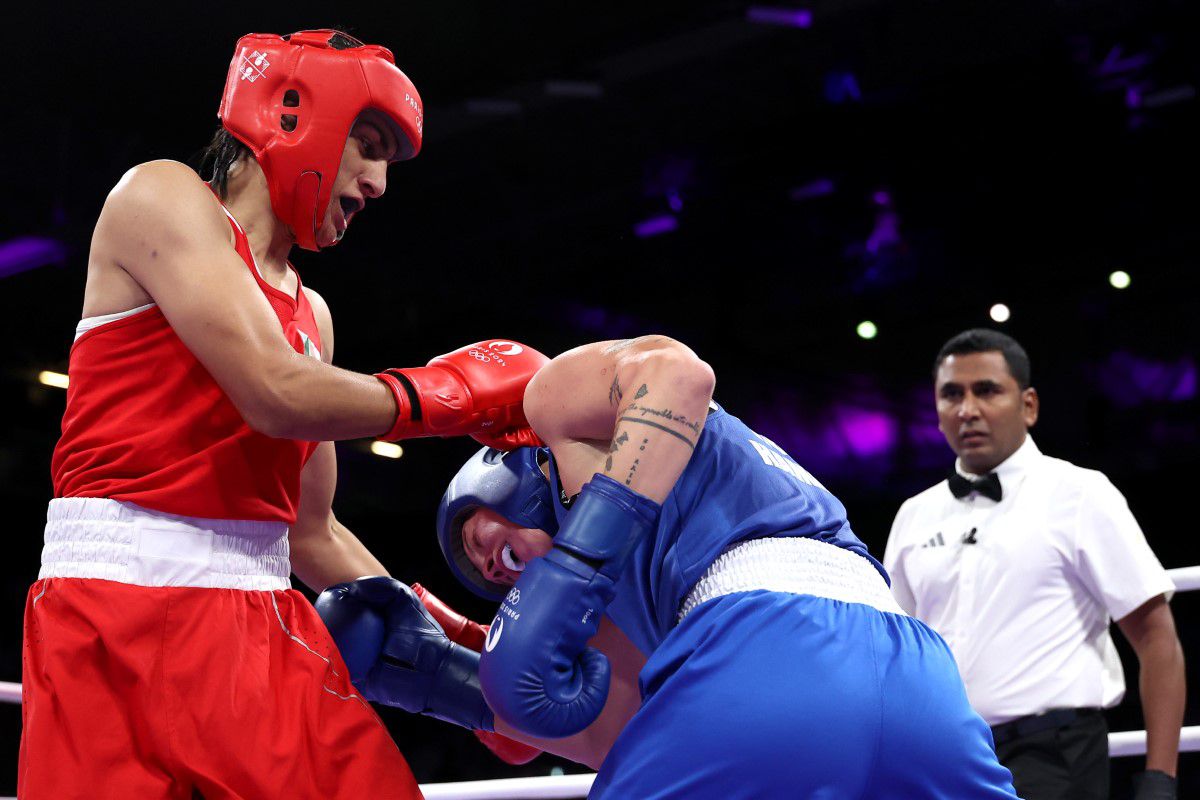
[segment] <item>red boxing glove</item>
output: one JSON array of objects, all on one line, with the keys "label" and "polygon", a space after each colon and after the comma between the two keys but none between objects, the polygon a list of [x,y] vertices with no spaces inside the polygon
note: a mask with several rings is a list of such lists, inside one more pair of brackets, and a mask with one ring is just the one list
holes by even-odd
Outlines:
[{"label": "red boxing glove", "polygon": [[491,731],[474,730],[475,737],[503,761],[511,765],[522,765],[530,762],[543,752],[538,748],[509,738]]},{"label": "red boxing glove", "polygon": [[426,609],[453,642],[467,647],[478,653],[482,650],[488,630],[487,626],[475,622],[455,611],[418,583],[413,583],[410,588],[420,599]]},{"label": "red boxing glove", "polygon": [[539,447],[544,446],[544,443],[531,428],[525,427],[496,433],[483,432],[471,434],[471,438],[483,445],[507,452],[525,446]]},{"label": "red boxing glove", "polygon": [[[467,647],[477,652],[481,651],[489,628],[476,622],[455,611],[418,583],[413,583],[410,588],[420,599],[426,609],[453,642]],[[519,742],[494,732],[475,730],[476,737],[500,759],[511,765],[522,765],[530,762],[542,752],[539,748]]]},{"label": "red boxing glove", "polygon": [[431,436],[453,436],[479,434],[503,443],[505,434],[514,434],[529,427],[522,408],[525,387],[536,372],[550,360],[533,348],[507,340],[486,340],[434,358],[424,368],[392,369],[375,375],[391,389],[398,411],[393,428],[379,438],[392,440]]}]

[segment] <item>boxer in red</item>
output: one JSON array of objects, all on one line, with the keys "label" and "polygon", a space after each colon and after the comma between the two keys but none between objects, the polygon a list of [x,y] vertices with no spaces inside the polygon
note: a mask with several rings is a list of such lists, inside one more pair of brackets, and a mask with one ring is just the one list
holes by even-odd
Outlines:
[{"label": "boxer in red", "polygon": [[175,161],[150,162],[128,171],[108,197],[92,238],[82,316],[71,353],[66,411],[52,465],[55,499],[50,502],[40,576],[29,592],[25,614],[23,726],[17,792],[27,800],[46,798],[413,798],[421,795],[409,768],[373,711],[356,693],[330,637],[307,600],[289,587],[291,571],[313,589],[387,571],[330,510],[336,476],[334,439],[472,435],[484,442],[520,443],[529,437],[521,407],[524,386],[546,357],[510,340],[487,340],[434,359],[425,367],[363,375],[332,367],[333,335],[328,307],[287,262],[293,245],[316,251],[338,243],[356,214],[385,191],[388,164],[416,156],[422,137],[422,100],[388,50],[327,30],[242,37],[231,64],[222,101],[212,184]]}]

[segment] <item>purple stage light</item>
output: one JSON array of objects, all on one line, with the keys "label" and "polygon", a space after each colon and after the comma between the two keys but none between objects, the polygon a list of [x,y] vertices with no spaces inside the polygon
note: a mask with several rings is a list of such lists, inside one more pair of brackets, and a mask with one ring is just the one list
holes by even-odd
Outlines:
[{"label": "purple stage light", "polygon": [[882,412],[859,408],[842,406],[834,409],[836,423],[851,453],[859,457],[875,457],[885,455],[896,446],[898,425],[890,416]]},{"label": "purple stage light", "polygon": [[0,245],[0,278],[9,276],[32,269],[48,265],[61,265],[67,257],[67,247],[59,241],[43,237],[35,237],[29,236],[11,240]]},{"label": "purple stage light", "polygon": [[794,9],[760,6],[752,6],[747,9],[747,19],[751,22],[806,29],[812,26],[812,11],[805,9]]},{"label": "purple stage light", "polygon": [[675,217],[671,215],[660,215],[642,221],[634,225],[634,233],[639,238],[647,238],[676,230],[678,223]]},{"label": "purple stage light", "polygon": [[1099,384],[1107,396],[1119,407],[1132,407],[1149,403],[1172,403],[1190,401],[1197,396],[1197,364],[1190,356],[1185,356],[1174,362],[1159,361],[1139,356],[1127,351],[1117,351],[1100,368],[1098,374]]},{"label": "purple stage light", "polygon": [[954,459],[939,430],[930,389],[922,384],[897,397],[894,390],[884,391],[870,379],[860,376],[848,379],[838,392],[846,399],[832,402],[808,399],[800,392],[784,389],[765,395],[743,412],[750,427],[776,443],[821,480],[851,480],[860,485],[903,487],[905,491],[916,491],[929,485]]},{"label": "purple stage light", "polygon": [[790,199],[794,201],[803,201],[818,198],[832,194],[835,190],[835,184],[831,179],[825,178],[821,178],[792,189],[789,194]]},{"label": "purple stage light", "polygon": [[670,191],[667,196],[669,206],[673,212],[677,213],[683,210],[683,200],[681,195],[675,191]]},{"label": "purple stage light", "polygon": [[826,100],[832,104],[839,105],[851,101],[859,102],[863,98],[855,76],[849,72],[832,71],[825,76],[824,89]]},{"label": "purple stage light", "polygon": [[871,255],[878,255],[882,250],[900,245],[902,241],[900,233],[900,217],[893,211],[883,211],[877,215],[875,226],[865,244],[865,251]]},{"label": "purple stage light", "polygon": [[1152,60],[1152,56],[1148,53],[1137,53],[1126,56],[1121,45],[1115,45],[1107,54],[1102,62],[1094,68],[1093,72],[1096,77],[1106,77],[1138,71],[1148,66]]}]

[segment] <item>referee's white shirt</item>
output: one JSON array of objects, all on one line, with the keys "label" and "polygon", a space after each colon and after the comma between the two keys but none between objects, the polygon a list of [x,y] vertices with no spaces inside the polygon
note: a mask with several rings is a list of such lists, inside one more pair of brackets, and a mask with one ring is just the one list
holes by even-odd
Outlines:
[{"label": "referee's white shirt", "polygon": [[973,493],[956,500],[945,480],[903,503],[893,524],[883,560],[897,600],[906,611],[930,625],[945,639],[955,656],[972,705],[990,726],[1060,707],[1109,707],[1119,702],[1126,691],[1122,669],[1109,630],[1110,619],[1120,619],[1156,595],[1171,595],[1175,587],[1152,551],[1120,491],[1102,474],[1042,454],[1029,436],[1019,449],[996,469],[1004,493],[999,503]]}]

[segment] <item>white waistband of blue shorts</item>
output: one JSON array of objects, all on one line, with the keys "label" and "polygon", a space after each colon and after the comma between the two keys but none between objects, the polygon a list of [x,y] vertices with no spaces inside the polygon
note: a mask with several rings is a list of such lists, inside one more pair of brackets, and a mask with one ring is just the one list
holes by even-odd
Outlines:
[{"label": "white waistband of blue shorts", "polygon": [[152,511],[127,502],[101,498],[59,498],[50,501],[39,578],[65,577],[102,579],[143,586],[178,586],[272,591],[290,589],[290,566],[287,523],[195,518]]},{"label": "white waistband of blue shorts", "polygon": [[849,550],[814,539],[797,537],[751,539],[732,546],[717,558],[695,585],[681,604],[677,619],[681,621],[691,611],[706,601],[734,593],[760,590],[817,596],[845,602],[865,604],[881,611],[903,614],[883,577],[868,560]]}]

